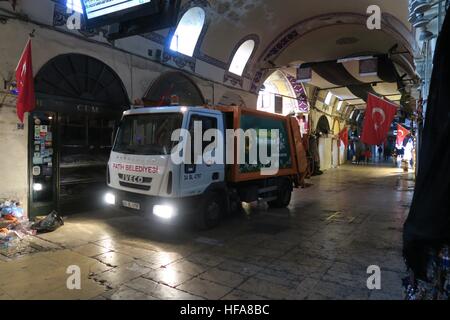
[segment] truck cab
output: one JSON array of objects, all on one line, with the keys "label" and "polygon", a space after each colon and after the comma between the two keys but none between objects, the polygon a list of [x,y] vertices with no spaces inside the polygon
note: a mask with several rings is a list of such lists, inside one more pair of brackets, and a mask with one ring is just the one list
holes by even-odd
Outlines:
[{"label": "truck cab", "polygon": [[[184,129],[193,134],[194,122],[201,122],[203,133],[210,129],[216,129],[220,132],[224,133],[224,120],[221,112],[200,107],[155,107],[134,109],[125,112],[116,136],[116,140],[108,163],[107,182],[111,190],[105,197],[107,203],[126,208],[151,213],[165,219],[171,219],[185,212],[196,210],[201,197],[208,191],[223,187],[225,179],[225,164],[208,163],[204,162],[197,164],[175,164],[171,158],[171,153],[176,144],[172,139],[172,135],[179,129]],[[178,138],[182,140],[188,138],[182,135]],[[195,149],[192,142],[189,149]],[[190,150],[185,150],[181,152],[193,152]]]}]

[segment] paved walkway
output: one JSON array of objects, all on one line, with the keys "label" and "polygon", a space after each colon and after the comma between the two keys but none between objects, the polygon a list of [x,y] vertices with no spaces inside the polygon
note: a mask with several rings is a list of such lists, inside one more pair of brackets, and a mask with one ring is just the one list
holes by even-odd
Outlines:
[{"label": "paved walkway", "polygon": [[[306,189],[297,190],[289,209],[270,211],[263,205],[244,208],[248,214],[226,220],[221,227],[207,232],[195,232],[187,228],[156,225],[143,217],[105,210],[69,217],[65,226],[53,233],[34,238],[31,246],[24,255],[8,258],[0,255],[0,299],[402,299],[401,279],[404,275],[404,265],[401,257],[402,227],[412,196],[413,176],[403,174],[399,169],[370,166],[343,166],[311,180],[312,186]],[[367,290],[367,267],[376,264],[381,268],[382,291]],[[81,268],[81,290],[67,290],[67,267],[75,264]]]}]

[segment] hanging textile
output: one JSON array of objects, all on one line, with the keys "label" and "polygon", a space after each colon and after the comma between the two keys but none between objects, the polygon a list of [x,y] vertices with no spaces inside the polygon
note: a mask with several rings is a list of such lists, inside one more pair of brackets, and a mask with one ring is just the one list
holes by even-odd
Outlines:
[{"label": "hanging textile", "polygon": [[449,243],[450,235],[450,151],[449,143],[450,139],[450,92],[449,88],[450,72],[450,15],[447,14],[442,30],[437,43],[434,60],[434,65],[426,114],[426,119],[419,158],[419,166],[415,192],[410,212],[404,227],[404,255],[406,263],[416,279],[428,281],[427,269],[430,259],[430,253],[440,251]]}]

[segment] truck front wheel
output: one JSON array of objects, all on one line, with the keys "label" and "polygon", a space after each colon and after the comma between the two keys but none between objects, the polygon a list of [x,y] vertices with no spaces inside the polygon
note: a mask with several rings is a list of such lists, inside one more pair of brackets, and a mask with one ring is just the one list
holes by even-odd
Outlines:
[{"label": "truck front wheel", "polygon": [[285,208],[290,204],[292,192],[292,188],[288,182],[289,181],[286,181],[281,184],[277,193],[277,199],[268,202],[269,207],[272,208]]},{"label": "truck front wheel", "polygon": [[222,211],[224,207],[218,195],[213,193],[211,193],[204,196],[203,207],[197,217],[197,222],[196,220],[197,227],[201,230],[206,230],[211,229],[218,226],[222,217]]}]

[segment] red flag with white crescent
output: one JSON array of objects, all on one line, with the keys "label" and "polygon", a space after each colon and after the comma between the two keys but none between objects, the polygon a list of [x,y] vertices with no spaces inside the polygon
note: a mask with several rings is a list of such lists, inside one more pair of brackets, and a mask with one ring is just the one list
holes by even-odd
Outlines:
[{"label": "red flag with white crescent", "polygon": [[368,145],[382,145],[386,140],[393,121],[397,113],[398,106],[393,103],[389,102],[369,93],[363,126],[363,130],[361,138],[362,142]]},{"label": "red flag with white crescent", "polygon": [[18,64],[16,71],[16,79],[18,94],[16,107],[19,120],[23,123],[24,117],[24,112],[31,112],[35,107],[36,102],[35,99],[34,83],[32,62],[31,39],[30,39],[27,44]]},{"label": "red flag with white crescent", "polygon": [[341,140],[344,143],[345,147],[348,147],[349,143],[349,135],[348,130],[349,129],[345,128],[339,133],[339,141],[338,145],[341,146]]},{"label": "red flag with white crescent", "polygon": [[403,143],[405,139],[411,132],[399,124],[398,123],[397,134],[397,143],[396,141],[397,146],[401,146]]}]

